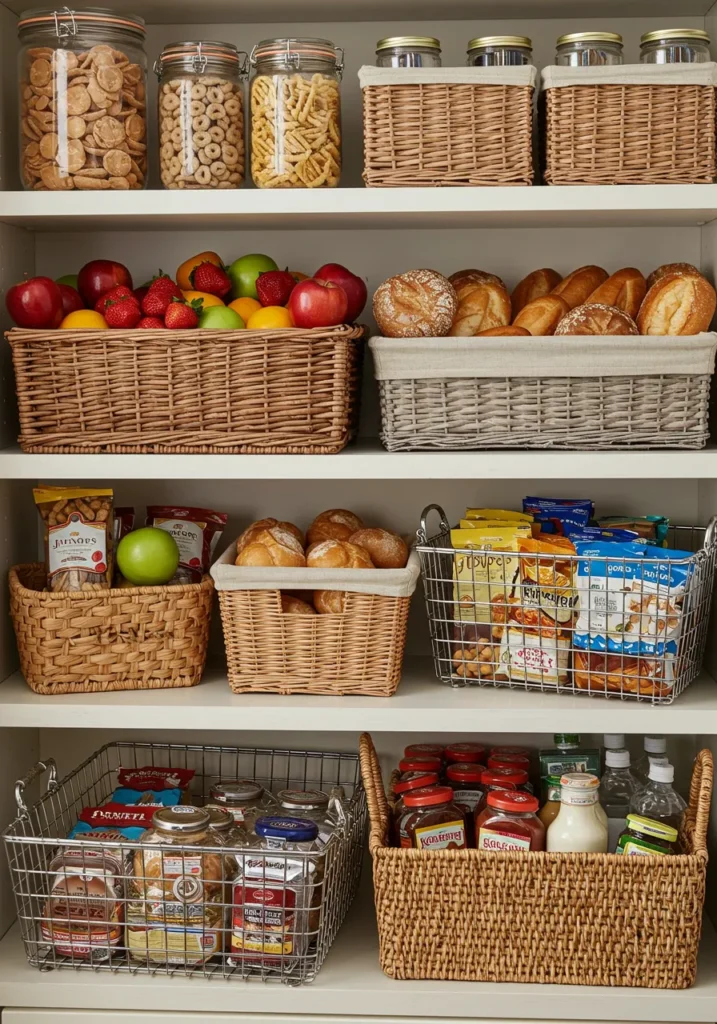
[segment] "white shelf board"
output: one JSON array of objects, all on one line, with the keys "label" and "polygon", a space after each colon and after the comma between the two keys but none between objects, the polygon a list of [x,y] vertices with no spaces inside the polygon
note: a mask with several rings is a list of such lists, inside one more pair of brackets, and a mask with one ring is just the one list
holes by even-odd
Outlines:
[{"label": "white shelf board", "polygon": [[397,981],[386,977],[380,969],[371,891],[364,886],[314,984],[298,988],[277,984],[206,981],[201,978],[168,977],[159,972],[154,976],[68,970],[41,972],[27,965],[16,925],[0,943],[0,1004],[5,1007],[62,1008],[142,1010],[197,1012],[207,1022],[211,1013],[239,1011],[243,1014],[288,1014],[292,1020],[317,1021],[334,1014],[345,1020],[374,1017],[391,1020],[428,1018],[432,1021],[451,1019],[525,1019],[663,1022],[713,1022],[717,1020],[717,941],[712,927],[705,921],[696,985],[689,990],[671,991],[630,988],[425,981]]},{"label": "white shelf board", "polygon": [[186,730],[321,731],[355,734],[359,731],[402,733],[485,733],[622,732],[630,734],[717,735],[717,684],[705,672],[673,704],[654,706],[647,702],[584,695],[574,696],[506,688],[470,687],[453,688],[436,680],[431,658],[415,656],[407,658],[398,692],[391,698],[362,697],[288,696],[273,694],[233,694],[228,685],[225,669],[208,669],[203,682],[192,688],[48,696],[34,695],[19,672],[0,684],[0,721],[3,727],[114,729],[153,729],[160,721],[163,729]]},{"label": "white shelf board", "polygon": [[650,185],[646,186],[593,186],[360,189],[356,188],[314,190],[160,191],[98,193],[0,192],[0,222],[42,231],[234,229],[238,227],[285,230],[296,229],[395,228],[503,226],[525,227],[548,226],[697,226],[717,218],[717,185]]},{"label": "white shelf board", "polygon": [[336,455],[260,455],[26,454],[16,447],[0,449],[0,480],[60,481],[65,480],[283,480],[562,480],[717,479],[717,446],[695,451],[666,450],[634,451],[497,450],[468,452],[387,452],[377,439],[365,439]]}]

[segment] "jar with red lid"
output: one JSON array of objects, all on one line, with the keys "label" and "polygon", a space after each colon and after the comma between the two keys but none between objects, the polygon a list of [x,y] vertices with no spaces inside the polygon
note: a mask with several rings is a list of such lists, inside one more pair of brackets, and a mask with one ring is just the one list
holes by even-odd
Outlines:
[{"label": "jar with red lid", "polygon": [[487,795],[487,805],[477,817],[475,823],[477,849],[488,852],[501,852],[510,851],[529,852],[542,851],[545,847],[545,827],[537,816],[539,803],[536,797],[522,791],[496,790]]},{"label": "jar with red lid", "polygon": [[448,764],[465,763],[479,764],[484,762],[484,757],[486,752],[484,747],[476,743],[454,743],[448,745],[445,749],[445,759]]},{"label": "jar with red lid", "polygon": [[424,755],[416,755],[409,757],[405,757],[399,761],[398,769],[401,774],[401,781],[404,781],[408,776],[418,772],[441,772],[443,765],[441,759],[433,755],[426,754]]},{"label": "jar with red lid", "polygon": [[[488,759],[487,764],[487,769],[505,768],[525,770],[529,777],[531,767],[529,758],[522,754],[508,753],[492,753]],[[532,785],[529,780],[525,785],[525,789],[530,793],[535,792]]]},{"label": "jar with red lid", "polygon": [[403,798],[406,808],[399,825],[400,847],[405,848],[413,848],[423,850],[452,849],[463,849],[467,847],[465,821],[462,811],[454,802],[452,789],[448,786],[431,786],[404,793]]},{"label": "jar with red lid", "polygon": [[436,743],[417,743],[406,746],[404,753],[404,757],[408,758],[416,756],[421,757],[425,755],[433,757],[437,757],[442,760],[444,759],[444,745]]},{"label": "jar with red lid", "polygon": [[483,765],[468,763],[457,763],[448,765],[446,772],[446,778],[454,793],[454,800],[457,806],[463,811],[466,821],[468,845],[474,846],[474,836],[473,825],[475,808],[484,795],[484,791],[481,781],[485,769]]},{"label": "jar with red lid", "polygon": [[502,745],[491,748],[490,753],[490,757],[498,755],[509,755],[511,754],[518,755],[530,758],[530,750],[524,746]]},{"label": "jar with red lid", "polygon": [[529,785],[527,772],[523,769],[517,768],[502,767],[493,769],[488,768],[482,773],[481,784],[484,792],[474,811],[476,818],[485,807],[488,794],[493,791],[516,790],[528,792],[525,786]]},{"label": "jar with red lid", "polygon": [[438,773],[416,773],[413,777],[398,781],[394,786],[394,794],[397,798],[393,809],[393,819],[394,831],[398,833],[398,826],[403,815],[406,809],[404,799],[405,794],[422,788],[438,785],[440,780]]}]

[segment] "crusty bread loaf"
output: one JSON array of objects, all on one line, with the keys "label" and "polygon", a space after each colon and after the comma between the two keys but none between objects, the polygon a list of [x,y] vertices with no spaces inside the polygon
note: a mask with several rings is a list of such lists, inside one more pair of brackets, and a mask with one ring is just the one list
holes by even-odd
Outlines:
[{"label": "crusty bread loaf", "polygon": [[432,270],[423,269],[412,271],[390,278],[378,287],[373,299],[373,312],[381,333],[387,337],[440,337],[448,334],[458,307],[458,298],[452,285],[445,277]]},{"label": "crusty bread loaf", "polygon": [[711,284],[701,274],[675,273],[660,277],[648,291],[639,313],[637,323],[641,334],[650,336],[693,335],[709,329],[717,304],[717,295]]},{"label": "crusty bread loaf", "polygon": [[510,325],[511,318],[511,304],[510,295],[504,287],[494,282],[488,281],[473,285],[472,289],[464,292],[459,304],[450,332],[453,337],[474,337],[483,330]]},{"label": "crusty bread loaf", "polygon": [[236,558],[236,564],[242,566],[250,566],[267,567],[271,566],[302,567],[307,564],[303,548],[295,535],[277,526],[259,531],[250,542],[246,544]]},{"label": "crusty bread loaf", "polygon": [[390,531],[379,528],[365,528],[355,532],[350,538],[350,543],[357,545],[367,551],[374,565],[378,568],[394,569],[405,568],[408,558],[408,547],[400,536]]},{"label": "crusty bread loaf", "polygon": [[342,591],[319,590],[314,592],[313,598],[315,610],[320,614],[343,614],[345,609],[346,597],[346,593]]},{"label": "crusty bread loaf", "polygon": [[550,294],[534,300],[526,305],[515,319],[513,326],[525,329],[533,336],[548,336],[553,335],[562,318],[569,312],[570,308],[565,299],[554,294]]},{"label": "crusty bread loaf", "polygon": [[641,272],[635,268],[624,268],[613,274],[596,289],[587,299],[587,304],[600,304],[619,308],[634,320],[638,313],[647,290],[646,280]]},{"label": "crusty bread loaf", "polygon": [[577,307],[569,312],[561,321],[555,332],[556,336],[575,335],[635,335],[639,333],[637,326],[631,317],[619,308],[602,304],[590,303]]},{"label": "crusty bread loaf", "polygon": [[529,303],[550,293],[559,285],[563,277],[551,268],[541,268],[530,273],[518,283],[512,294],[512,309],[514,317]]},{"label": "crusty bread loaf", "polygon": [[553,293],[565,299],[571,309],[587,302],[588,298],[608,277],[607,271],[597,266],[589,265],[577,269],[567,276],[553,289]]},{"label": "crusty bread loaf", "polygon": [[284,614],[315,615],[316,613],[315,608],[306,601],[283,593],[281,593],[281,601],[282,611]]},{"label": "crusty bread loaf", "polygon": [[452,274],[448,279],[453,286],[456,292],[459,301],[463,298],[478,284],[491,283],[500,287],[507,291],[506,287],[502,279],[491,273],[475,269],[467,269]]},{"label": "crusty bread loaf", "polygon": [[647,280],[647,286],[648,290],[661,278],[667,275],[678,273],[684,273],[702,276],[698,268],[693,265],[688,263],[679,262],[662,265],[654,270],[649,276]]},{"label": "crusty bread loaf", "polygon": [[347,541],[335,540],[325,540],[311,546],[308,550],[306,558],[306,565],[310,568],[356,569],[369,569],[375,567],[370,555],[365,549]]},{"label": "crusty bread loaf", "polygon": [[351,511],[343,509],[330,509],[319,514],[311,524],[307,532],[307,544],[314,544],[326,540],[348,540],[352,534],[364,526],[362,520]]},{"label": "crusty bread loaf", "polygon": [[475,337],[529,337],[530,333],[527,329],[513,325],[508,326],[493,328],[482,331]]},{"label": "crusty bread loaf", "polygon": [[277,526],[286,531],[293,534],[299,542],[303,549],[304,543],[304,536],[300,529],[290,522],[278,521],[273,518],[266,518],[254,522],[241,534],[237,541],[237,554],[240,554],[243,549],[256,538],[258,534],[267,529]]}]

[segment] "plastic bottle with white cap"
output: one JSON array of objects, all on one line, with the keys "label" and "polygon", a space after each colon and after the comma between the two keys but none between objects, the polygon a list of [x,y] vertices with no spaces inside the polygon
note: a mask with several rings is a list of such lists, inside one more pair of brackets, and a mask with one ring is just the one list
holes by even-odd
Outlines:
[{"label": "plastic bottle with white cap", "polygon": [[607,748],[605,754],[605,771],[602,777],[599,794],[601,803],[607,815],[608,823],[608,852],[614,852],[619,837],[625,827],[625,820],[630,808],[630,802],[642,785],[632,773],[630,752],[626,749],[615,749]]},{"label": "plastic bottle with white cap", "polygon": [[650,767],[648,783],[633,796],[630,803],[630,813],[635,813],[644,817],[667,824],[679,829],[687,804],[673,787],[675,773],[673,764],[659,764],[653,762]]},{"label": "plastic bottle with white cap", "polygon": [[633,774],[645,784],[648,782],[649,777],[650,763],[653,758],[665,758],[667,753],[667,744],[665,736],[655,735],[648,735],[644,737],[644,753],[636,762],[633,767]]},{"label": "plastic bottle with white cap", "polygon": [[603,745],[606,752],[609,750],[620,750],[625,749],[625,734],[604,734],[604,740]]}]

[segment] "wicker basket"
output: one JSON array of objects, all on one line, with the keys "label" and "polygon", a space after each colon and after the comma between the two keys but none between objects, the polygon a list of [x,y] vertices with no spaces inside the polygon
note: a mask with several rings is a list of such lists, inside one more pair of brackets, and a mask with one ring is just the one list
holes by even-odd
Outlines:
[{"label": "wicker basket", "polygon": [[17,639],[21,669],[31,690],[44,695],[193,686],[200,682],[207,654],[213,585],[208,575],[198,584],[155,587],[119,588],[88,592],[44,592],[46,581],[45,570],[42,564],[26,564],[14,567],[9,572],[10,611]]},{"label": "wicker basket", "polygon": [[235,331],[44,331],[12,330],[7,336],[11,344],[17,385],[22,449],[32,452],[265,453],[334,454],[347,445],[357,423],[363,328],[349,326],[315,330]]},{"label": "wicker basket", "polygon": [[371,738],[364,733],[360,742],[361,768],[370,814],[370,838],[381,967],[393,978],[599,985],[676,989],[688,988],[695,980],[705,892],[708,827],[714,763],[709,749],[700,751],[695,762],[688,809],[681,834],[682,845],[690,853],[672,857],[633,857],[610,854],[485,853],[474,850],[422,851],[392,848],[386,843],[390,809],[384,792],[379,762]]},{"label": "wicker basket", "polygon": [[537,80],[536,68],[500,68],[390,69],[365,66],[359,72],[363,101],[364,133],[364,181],[368,187],[532,185],[534,176],[532,149],[533,95]]},{"label": "wicker basket", "polygon": [[[275,692],[287,694],[391,696],[397,689],[401,675],[410,600],[419,576],[418,556],[412,551],[406,570],[335,570],[274,568],[250,569],[234,566],[236,547],[233,543],[211,569],[218,593],[227,658],[229,684],[234,692]],[[343,614],[299,615],[282,613],[281,591],[307,591],[308,600],[313,589],[347,590]]]},{"label": "wicker basket", "polygon": [[717,82],[717,63],[692,65],[629,65],[622,67],[550,67],[541,72],[544,107],[544,179],[549,185],[611,184],[668,184],[713,183],[716,174],[715,89]]},{"label": "wicker basket", "polygon": [[692,337],[604,337],[373,339],[370,343],[381,397],[382,440],[388,451],[514,448],[628,449],[672,448],[699,449],[709,438],[709,393],[717,346],[717,334],[705,334]]}]

